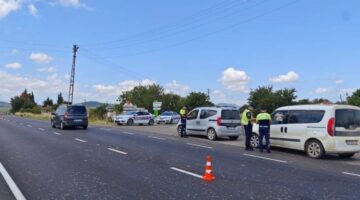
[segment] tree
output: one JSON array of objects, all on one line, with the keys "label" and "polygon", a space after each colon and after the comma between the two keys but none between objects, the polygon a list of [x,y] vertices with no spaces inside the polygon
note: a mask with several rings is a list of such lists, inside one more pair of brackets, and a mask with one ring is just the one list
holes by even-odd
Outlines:
[{"label": "tree", "polygon": [[179,95],[173,94],[164,94],[161,99],[162,103],[161,110],[164,111],[168,110],[175,111],[179,111],[181,108],[182,107],[181,102],[181,97]]},{"label": "tree", "polygon": [[22,99],[18,96],[14,96],[16,97],[11,98],[10,102],[11,106],[11,110],[10,111],[11,113],[15,113],[19,111],[20,111],[20,110],[23,106],[24,102],[23,99]]},{"label": "tree", "polygon": [[28,110],[30,110],[36,107],[37,105],[35,101],[34,102],[34,98],[35,100],[33,92],[29,93],[28,94],[27,89],[26,89],[19,95],[21,96],[16,96],[12,98],[11,97],[10,103],[11,101],[11,112],[14,113],[19,111],[23,109]]},{"label": "tree", "polygon": [[44,100],[43,105],[43,107],[52,107],[53,105],[53,103],[52,98],[51,100],[48,96],[46,100]]},{"label": "tree", "polygon": [[204,106],[211,106],[215,105],[213,103],[209,101],[209,98],[207,94],[200,92],[191,92],[184,100],[182,103],[184,105],[188,106],[188,109],[191,110],[197,107]]},{"label": "tree", "polygon": [[352,95],[347,98],[348,104],[356,106],[360,106],[360,89],[357,89]]},{"label": "tree", "polygon": [[91,109],[90,112],[90,117],[93,118],[100,119],[104,119],[106,115],[107,111],[107,108],[108,104],[102,104],[102,105],[94,109]]},{"label": "tree", "polygon": [[64,99],[61,92],[58,94],[57,101],[57,105],[60,105],[64,103]]}]

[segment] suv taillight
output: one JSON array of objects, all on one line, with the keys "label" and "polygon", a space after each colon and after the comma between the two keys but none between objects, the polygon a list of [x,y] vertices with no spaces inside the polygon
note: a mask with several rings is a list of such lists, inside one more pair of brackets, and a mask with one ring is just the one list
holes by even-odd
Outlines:
[{"label": "suv taillight", "polygon": [[334,136],[335,128],[335,118],[330,118],[332,119],[329,119],[327,126],[327,131],[330,136]]},{"label": "suv taillight", "polygon": [[67,111],[64,115],[64,119],[67,120],[68,119],[68,115]]},{"label": "suv taillight", "polygon": [[222,121],[221,117],[218,117],[217,120],[217,125],[220,126],[221,126],[222,122]]}]

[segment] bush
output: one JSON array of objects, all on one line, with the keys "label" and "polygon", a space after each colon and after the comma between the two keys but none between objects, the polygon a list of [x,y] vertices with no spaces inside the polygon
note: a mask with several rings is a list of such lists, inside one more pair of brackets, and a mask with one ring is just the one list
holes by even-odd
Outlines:
[{"label": "bush", "polygon": [[39,107],[35,107],[31,108],[24,108],[20,109],[20,112],[23,113],[28,113],[37,114],[41,114],[41,111]]}]

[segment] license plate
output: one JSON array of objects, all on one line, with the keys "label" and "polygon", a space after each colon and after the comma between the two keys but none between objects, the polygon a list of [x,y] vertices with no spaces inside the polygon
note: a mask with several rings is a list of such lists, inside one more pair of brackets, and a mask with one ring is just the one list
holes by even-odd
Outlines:
[{"label": "license plate", "polygon": [[358,140],[347,140],[346,143],[348,145],[358,145]]},{"label": "license plate", "polygon": [[73,121],[75,122],[82,122],[82,119],[77,119],[75,120]]},{"label": "license plate", "polygon": [[227,129],[231,130],[235,130],[236,127],[227,127]]}]

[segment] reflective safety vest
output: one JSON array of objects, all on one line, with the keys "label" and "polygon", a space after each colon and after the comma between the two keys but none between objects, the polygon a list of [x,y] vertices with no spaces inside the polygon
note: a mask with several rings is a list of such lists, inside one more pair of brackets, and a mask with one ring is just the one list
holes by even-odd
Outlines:
[{"label": "reflective safety vest", "polygon": [[271,115],[267,113],[261,113],[257,115],[256,120],[259,124],[261,126],[266,126],[270,127]]},{"label": "reflective safety vest", "polygon": [[186,114],[186,110],[185,109],[181,109],[179,113],[180,113],[181,117],[185,116]]},{"label": "reflective safety vest", "polygon": [[[250,112],[251,111],[247,109],[246,108],[242,114],[241,121],[242,126],[243,125],[249,125],[249,121],[250,121],[248,116]],[[250,118],[251,120],[251,117]]]}]

